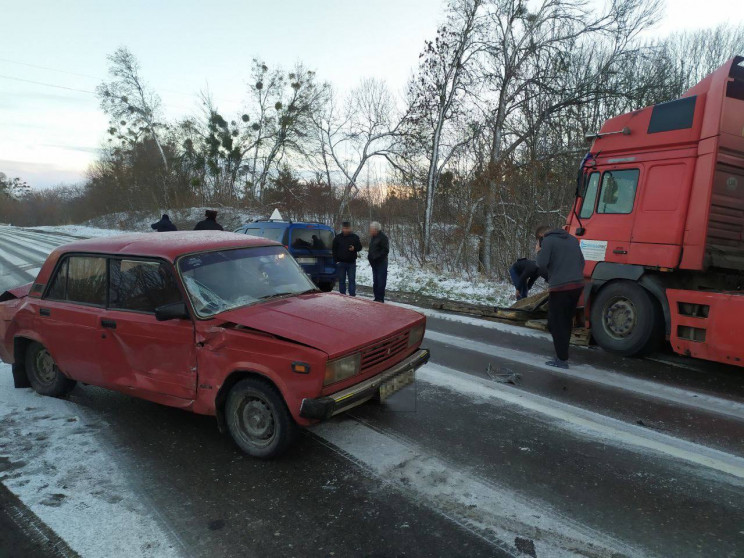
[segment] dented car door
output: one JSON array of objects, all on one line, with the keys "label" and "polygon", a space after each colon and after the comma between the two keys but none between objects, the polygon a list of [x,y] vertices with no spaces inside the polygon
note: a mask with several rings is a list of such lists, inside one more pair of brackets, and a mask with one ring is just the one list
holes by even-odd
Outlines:
[{"label": "dented car door", "polygon": [[[174,398],[183,400],[183,406],[195,398],[197,377],[194,332],[194,325],[191,319],[156,320],[155,309],[164,305],[182,301],[183,297],[170,264],[160,260],[134,258],[130,259],[110,258],[109,263],[109,294],[108,307],[101,319],[101,331],[105,336],[104,353],[107,364],[104,371],[108,386],[131,393],[135,392],[142,397],[159,401]],[[176,400],[169,403],[180,406]]]}]

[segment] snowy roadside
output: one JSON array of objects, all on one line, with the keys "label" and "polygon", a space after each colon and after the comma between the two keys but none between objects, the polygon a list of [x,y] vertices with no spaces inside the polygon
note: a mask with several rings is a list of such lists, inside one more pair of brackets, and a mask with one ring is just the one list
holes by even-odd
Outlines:
[{"label": "snowy roadside", "polygon": [[0,480],[9,489],[50,528],[81,556],[100,557],[167,557],[181,555],[179,544],[150,512],[145,497],[132,489],[133,484],[117,463],[121,463],[100,431],[108,427],[99,417],[87,417],[81,407],[65,400],[41,396],[29,389],[14,389],[10,365],[0,363]]}]

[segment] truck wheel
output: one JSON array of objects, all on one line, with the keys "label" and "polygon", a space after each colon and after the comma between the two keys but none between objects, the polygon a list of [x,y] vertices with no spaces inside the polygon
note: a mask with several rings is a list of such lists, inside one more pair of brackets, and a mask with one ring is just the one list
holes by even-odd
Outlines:
[{"label": "truck wheel", "polygon": [[323,292],[332,292],[335,285],[335,283],[331,281],[320,281],[318,284],[318,288]]},{"label": "truck wheel", "polygon": [[61,372],[55,363],[51,355],[45,347],[39,343],[33,342],[28,345],[25,355],[26,373],[32,388],[38,393],[45,396],[58,397],[64,396],[72,390],[76,383],[75,381],[68,378]]},{"label": "truck wheel", "polygon": [[651,295],[642,287],[629,281],[619,281],[610,284],[600,290],[591,307],[591,332],[597,343],[606,351],[625,356],[634,356],[653,350],[660,338],[660,313]]},{"label": "truck wheel", "polygon": [[251,456],[266,459],[276,457],[285,451],[294,439],[297,427],[282,397],[273,385],[260,379],[250,378],[239,381],[229,392],[225,410],[225,419],[232,438],[243,451]]}]

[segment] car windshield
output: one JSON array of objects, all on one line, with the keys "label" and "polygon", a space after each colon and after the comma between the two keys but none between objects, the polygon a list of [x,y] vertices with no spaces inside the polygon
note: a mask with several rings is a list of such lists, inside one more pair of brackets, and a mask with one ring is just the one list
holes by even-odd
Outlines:
[{"label": "car windshield", "polygon": [[291,248],[296,249],[323,250],[331,250],[334,236],[333,232],[325,229],[314,228],[293,228],[291,232]]},{"label": "car windshield", "polygon": [[292,257],[280,246],[268,246],[207,252],[186,256],[179,260],[178,265],[181,276],[195,311],[202,317],[208,317],[224,311],[283,296],[295,295],[315,290],[315,287]]}]

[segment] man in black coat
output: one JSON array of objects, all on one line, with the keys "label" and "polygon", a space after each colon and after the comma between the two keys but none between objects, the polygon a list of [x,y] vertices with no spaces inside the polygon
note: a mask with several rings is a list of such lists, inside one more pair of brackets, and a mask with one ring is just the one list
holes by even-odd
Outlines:
[{"label": "man in black coat", "polygon": [[368,259],[372,268],[374,301],[383,303],[384,299],[387,279],[389,246],[389,241],[387,236],[383,233],[379,222],[374,221],[370,223],[370,241],[368,251]]},{"label": "man in black coat", "polygon": [[344,221],[342,224],[342,232],[334,237],[332,248],[333,255],[337,270],[339,285],[339,292],[346,295],[346,281],[348,276],[349,295],[353,297],[356,293],[356,262],[358,255],[362,248],[359,237],[352,230],[350,222]]},{"label": "man in black coat", "polygon": [[217,211],[213,210],[205,210],[205,219],[197,223],[194,230],[217,230],[221,231],[225,229],[216,221],[217,215]]},{"label": "man in black coat", "polygon": [[177,227],[171,222],[169,217],[167,214],[163,214],[161,218],[157,223],[151,224],[151,228],[158,232],[166,232],[177,231]]}]

